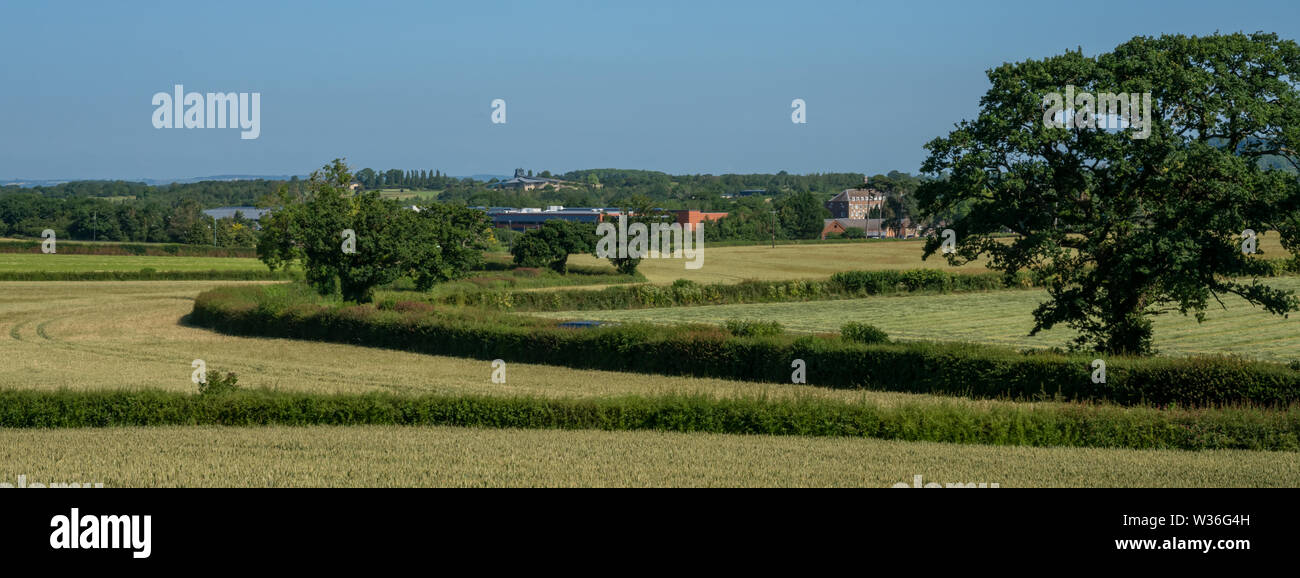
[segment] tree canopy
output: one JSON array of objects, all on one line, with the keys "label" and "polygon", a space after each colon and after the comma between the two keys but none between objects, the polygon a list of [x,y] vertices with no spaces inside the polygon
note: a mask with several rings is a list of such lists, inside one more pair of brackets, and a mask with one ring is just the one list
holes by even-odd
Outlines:
[{"label": "tree canopy", "polygon": [[[1046,280],[1049,298],[1034,311],[1034,333],[1065,323],[1079,331],[1078,346],[1114,353],[1151,352],[1151,315],[1174,311],[1202,318],[1210,300],[1234,293],[1276,315],[1297,309],[1296,297],[1248,276],[1260,270],[1256,256],[1242,253],[1244,231],[1279,235],[1288,251],[1300,250],[1300,187],[1296,175],[1300,137],[1300,46],[1264,33],[1247,35],[1137,37],[1095,58],[1076,52],[1000,66],[987,73],[992,86],[982,98],[979,118],[961,122],[951,133],[930,142],[923,171],[935,178],[918,190],[919,208],[929,216],[952,214],[959,206],[970,210],[947,225],[956,233],[956,251],[946,256],[955,265],[986,256],[991,267],[1009,274],[1029,270]],[[1145,139],[1134,129],[1073,128],[1045,122],[1046,97],[1071,87],[1080,93],[1150,93],[1150,133]],[[926,257],[939,250],[944,239],[933,236],[926,246]],[[1087,103],[1080,98],[1066,107]]]},{"label": "tree canopy", "polygon": [[264,230],[258,244],[258,256],[273,269],[300,259],[308,282],[323,294],[341,293],[345,300],[356,302],[372,301],[374,288],[402,277],[411,277],[419,290],[427,290],[438,282],[455,279],[481,264],[482,252],[490,238],[487,216],[482,212],[452,205],[434,205],[417,211],[401,207],[396,201],[383,199],[377,192],[351,193],[352,174],[340,158],[312,174],[305,191],[296,194],[283,187],[279,193],[279,207],[263,221]]}]

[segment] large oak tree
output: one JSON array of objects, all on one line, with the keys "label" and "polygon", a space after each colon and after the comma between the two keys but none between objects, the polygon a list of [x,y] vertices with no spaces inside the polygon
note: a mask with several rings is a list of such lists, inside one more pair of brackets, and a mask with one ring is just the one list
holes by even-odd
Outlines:
[{"label": "large oak tree", "polygon": [[[992,85],[981,100],[979,118],[961,122],[949,135],[930,141],[923,170],[934,178],[917,192],[921,210],[930,216],[969,211],[945,225],[955,231],[958,244],[947,259],[957,264],[986,256],[991,267],[1009,274],[1028,270],[1045,281],[1050,298],[1034,311],[1034,333],[1063,323],[1079,331],[1078,346],[1114,353],[1150,353],[1152,315],[1174,311],[1202,318],[1210,302],[1232,293],[1274,314],[1297,310],[1296,298],[1253,277],[1261,272],[1260,255],[1243,254],[1241,236],[1246,229],[1279,237],[1289,251],[1300,249],[1300,190],[1295,169],[1300,168],[1300,46],[1269,33],[1191,36],[1138,37],[1094,58],[1075,51],[1039,60],[1005,64],[987,73]],[[1050,126],[1044,119],[1047,94],[1064,92],[1069,84],[1079,93],[1151,93],[1150,136],[1133,138],[1138,131]],[[934,236],[926,246],[926,258],[939,250],[944,238]]]}]

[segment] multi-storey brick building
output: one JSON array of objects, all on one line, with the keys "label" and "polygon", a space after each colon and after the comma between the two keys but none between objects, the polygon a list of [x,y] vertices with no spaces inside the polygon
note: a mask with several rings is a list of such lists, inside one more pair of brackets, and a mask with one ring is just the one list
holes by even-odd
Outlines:
[{"label": "multi-storey brick building", "polygon": [[873,217],[873,212],[878,213],[885,200],[885,195],[880,191],[867,187],[868,188],[846,189],[825,203],[825,207],[830,211],[832,218],[841,219],[865,219]]}]

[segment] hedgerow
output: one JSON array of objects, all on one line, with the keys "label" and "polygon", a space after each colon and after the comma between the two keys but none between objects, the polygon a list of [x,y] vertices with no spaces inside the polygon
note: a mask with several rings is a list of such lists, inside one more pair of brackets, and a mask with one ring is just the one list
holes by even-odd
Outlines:
[{"label": "hedgerow", "polygon": [[737,336],[710,325],[661,326],[630,323],[586,329],[561,328],[554,321],[488,310],[394,304],[390,307],[350,306],[309,296],[300,285],[269,287],[233,287],[204,292],[197,298],[189,322],[232,334],[305,339],[383,347],[433,354],[556,365],[578,368],[789,383],[793,359],[805,360],[808,384],[842,388],[856,388],[988,398],[1102,400],[1120,404],[1207,406],[1242,403],[1269,406],[1288,405],[1300,400],[1300,372],[1286,365],[1227,357],[1107,357],[1105,382],[1093,383],[1092,354],[1028,353],[979,344],[926,342],[864,344],[836,335],[790,335]]},{"label": "hedgerow", "polygon": [[157,391],[0,390],[0,428],[46,428],[196,425],[254,426],[263,425],[433,425],[499,428],[637,430],[742,434],[864,437],[897,440],[979,444],[1194,450],[1231,449],[1295,451],[1300,448],[1300,411],[1267,412],[1247,409],[1180,411],[1089,405],[1056,405],[1045,408],[1004,404],[986,407],[951,404],[901,404],[886,407],[813,398],[791,399],[720,399],[707,396],[639,396],[587,399],[436,395],[412,396],[384,393],[357,395],[303,393],[263,390],[237,390],[214,396]]},{"label": "hedgerow", "polygon": [[902,293],[944,293],[1038,287],[1029,275],[1022,274],[1008,281],[1001,273],[954,273],[936,270],[843,271],[826,280],[751,280],[735,283],[701,284],[681,279],[670,285],[644,284],[606,288],[602,290],[578,290],[535,292],[468,290],[449,292],[431,297],[435,303],[460,306],[480,306],[503,310],[524,311],[594,310],[803,301],[858,298],[867,296]]}]

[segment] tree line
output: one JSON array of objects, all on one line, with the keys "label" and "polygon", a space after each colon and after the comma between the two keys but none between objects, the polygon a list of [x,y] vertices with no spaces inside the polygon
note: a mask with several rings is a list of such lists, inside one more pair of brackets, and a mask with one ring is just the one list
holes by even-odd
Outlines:
[{"label": "tree line", "polygon": [[[727,212],[731,215],[704,228],[707,241],[760,241],[817,238],[828,215],[821,205],[840,190],[862,186],[863,175],[857,173],[789,174],[672,175],[655,171],[611,169],[572,171],[557,176],[567,184],[524,191],[487,188],[493,182],[452,178],[437,170],[364,169],[351,174],[349,186],[358,183],[366,190],[394,187],[441,190],[438,201],[452,206],[535,207],[554,205],[596,207],[640,206],[667,210],[690,209]],[[292,193],[301,193],[307,183],[295,177],[288,180],[209,181],[158,186],[126,181],[81,181],[28,188],[0,187],[0,235],[37,238],[47,227],[66,239],[143,242],[163,242],[240,247],[256,244],[255,226],[245,219],[222,219],[215,223],[200,210],[221,206],[276,206],[275,190],[283,185]],[[878,217],[892,220],[916,214],[911,198],[922,178],[893,171],[871,177],[869,185],[889,194],[890,204]],[[539,171],[535,174],[552,177],[551,171]],[[743,191],[753,191],[747,196],[734,196]]]},{"label": "tree line", "polygon": [[58,239],[95,241],[154,243],[175,243],[229,247],[251,247],[256,244],[257,234],[254,222],[238,213],[232,218],[214,219],[202,214],[202,205],[196,200],[177,200],[172,203],[128,201],[109,201],[101,198],[85,197],[52,198],[30,193],[0,195],[0,236],[38,238],[46,230],[53,230]]}]

